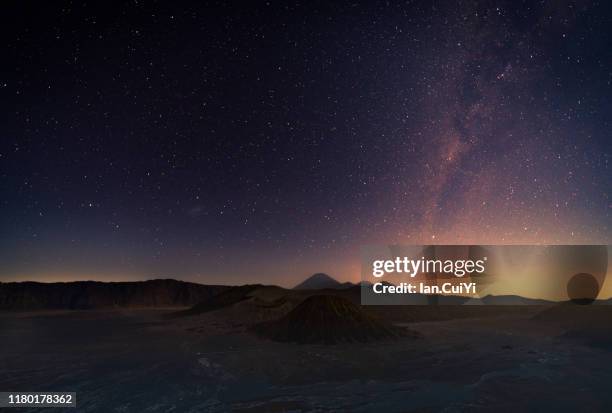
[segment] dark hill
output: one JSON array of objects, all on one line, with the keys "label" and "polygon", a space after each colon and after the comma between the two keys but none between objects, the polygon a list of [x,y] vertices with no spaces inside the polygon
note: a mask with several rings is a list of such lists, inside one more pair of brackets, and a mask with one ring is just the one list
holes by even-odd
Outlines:
[{"label": "dark hill", "polygon": [[338,289],[347,288],[353,285],[349,283],[341,283],[336,280],[328,275],[323,273],[316,273],[305,280],[293,288],[295,290],[309,290],[332,289]]},{"label": "dark hill", "polygon": [[481,299],[484,304],[491,305],[550,305],[555,303],[542,299],[536,299],[528,298],[516,295],[487,295]]},{"label": "dark hill", "polygon": [[259,335],[278,341],[304,343],[323,343],[328,344],[354,342],[365,342],[396,338],[407,334],[407,330],[389,325],[367,314],[358,306],[344,298],[332,295],[315,295],[307,298],[281,319],[256,325],[253,330]]},{"label": "dark hill", "polygon": [[169,307],[191,306],[197,303],[207,300],[228,288],[224,286],[212,286],[167,279],[160,279],[138,282],[103,282],[85,281],[61,283],[40,283],[34,282],[0,283],[0,310],[36,310],[59,309],[87,309],[106,308]]},{"label": "dark hill", "polygon": [[195,315],[212,311],[226,307],[228,307],[250,298],[249,294],[262,285],[255,285],[247,285],[230,287],[216,295],[206,300],[200,302],[187,310],[181,311],[176,314],[178,316],[183,315],[187,316],[191,315]]}]

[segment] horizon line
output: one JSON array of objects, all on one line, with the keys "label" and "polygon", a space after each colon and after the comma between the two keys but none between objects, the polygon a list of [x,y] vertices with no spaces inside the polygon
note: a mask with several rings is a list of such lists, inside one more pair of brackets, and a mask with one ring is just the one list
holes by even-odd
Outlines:
[{"label": "horizon line", "polygon": [[[93,280],[51,281],[37,281],[33,280],[11,281],[0,281],[0,284],[18,284],[25,283],[48,284],[64,284],[90,282],[103,284],[120,283],[141,283],[155,281],[173,281],[208,286],[239,287],[249,285],[258,285],[264,287],[275,287],[287,290],[293,290],[295,287],[285,287],[275,284],[254,283],[232,284],[206,284],[198,282],[184,280],[173,278],[149,278],[151,279],[137,280],[109,281]],[[516,297],[531,300],[536,300],[545,301],[551,303],[562,303],[570,301],[572,299],[560,300],[555,300],[544,298],[524,296],[517,294],[490,294],[480,297],[474,297],[457,295],[429,294],[422,294],[418,293],[417,295],[430,296],[457,297],[469,299],[482,299],[488,297]],[[349,283],[355,286],[360,286],[361,281],[355,283],[351,281],[347,281],[341,282],[336,280],[340,285]],[[612,299],[612,295],[605,298],[595,298],[594,301],[606,301]],[[335,288],[322,288],[321,290],[332,290]],[[312,291],[318,290],[314,288]],[[307,289],[302,290],[307,292]]]}]

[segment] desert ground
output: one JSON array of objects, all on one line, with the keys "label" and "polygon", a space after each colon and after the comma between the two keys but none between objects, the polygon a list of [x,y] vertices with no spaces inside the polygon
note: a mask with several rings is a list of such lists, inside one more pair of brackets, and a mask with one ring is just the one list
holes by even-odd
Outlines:
[{"label": "desert ground", "polygon": [[0,388],[4,391],[73,391],[77,393],[77,412],[351,412],[508,411],[609,411],[612,407],[612,343],[610,306],[572,307],[482,307],[468,309],[464,306],[432,307],[372,308],[366,309],[377,317],[388,315],[395,325],[417,333],[395,339],[364,343],[306,344],[276,342],[254,334],[249,327],[257,318],[266,317],[253,310],[248,301],[223,308],[186,316],[174,309],[154,309],[24,312],[0,313]]}]

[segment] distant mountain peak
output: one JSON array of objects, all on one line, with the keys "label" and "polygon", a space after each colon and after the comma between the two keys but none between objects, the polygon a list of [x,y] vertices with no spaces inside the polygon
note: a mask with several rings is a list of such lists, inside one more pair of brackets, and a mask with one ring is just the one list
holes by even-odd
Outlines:
[{"label": "distant mountain peak", "polygon": [[331,288],[334,289],[338,288],[342,288],[343,284],[342,284],[332,277],[324,273],[316,273],[311,276],[293,288],[293,289],[298,290],[311,290]]}]

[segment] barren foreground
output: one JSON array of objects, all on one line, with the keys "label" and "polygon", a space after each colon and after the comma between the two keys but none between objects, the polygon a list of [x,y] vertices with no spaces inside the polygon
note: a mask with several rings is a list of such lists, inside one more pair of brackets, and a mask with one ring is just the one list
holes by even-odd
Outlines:
[{"label": "barren foreground", "polygon": [[370,344],[306,345],[271,342],[249,333],[243,324],[231,322],[225,311],[216,311],[185,318],[169,318],[170,310],[90,311],[43,313],[5,313],[0,315],[0,391],[76,391],[78,412],[252,412],[351,411],[355,412],[464,411],[609,411],[612,407],[612,341],[609,327],[591,327],[611,318],[607,306],[557,312],[550,309],[531,307],[517,311],[500,310],[496,316],[483,307],[487,317],[409,323],[410,329],[419,332],[422,338],[407,337]]}]

